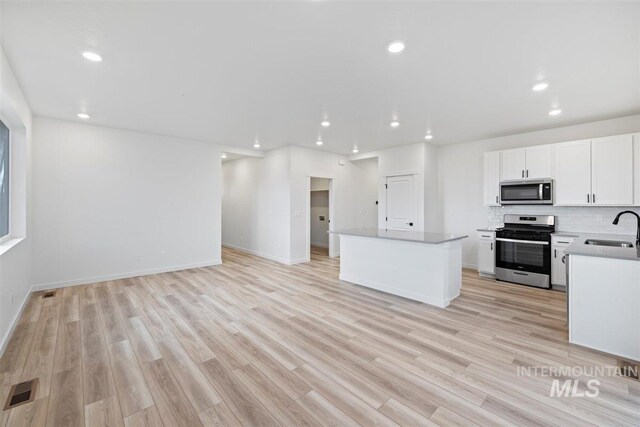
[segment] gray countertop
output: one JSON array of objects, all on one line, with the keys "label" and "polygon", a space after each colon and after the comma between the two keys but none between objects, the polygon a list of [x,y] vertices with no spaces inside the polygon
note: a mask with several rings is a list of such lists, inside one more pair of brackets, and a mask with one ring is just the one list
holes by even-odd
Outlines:
[{"label": "gray countertop", "polygon": [[495,232],[496,230],[496,228],[488,227],[484,228],[478,228],[477,231],[484,232]]},{"label": "gray countertop", "polygon": [[333,231],[329,231],[329,233],[344,235],[396,240],[413,242],[431,244],[440,244],[463,239],[469,237],[466,235],[457,235],[437,233],[380,229],[372,228],[356,228],[354,229],[350,229]]},{"label": "gray countertop", "polygon": [[[565,249],[565,254],[628,260],[640,261],[640,250],[635,243],[636,237],[631,235],[609,234],[580,233],[578,232],[558,232],[553,235],[560,236],[575,237],[575,241]],[[629,242],[633,244],[632,248],[611,247],[590,245],[584,244],[587,239],[608,240],[612,240]]]}]

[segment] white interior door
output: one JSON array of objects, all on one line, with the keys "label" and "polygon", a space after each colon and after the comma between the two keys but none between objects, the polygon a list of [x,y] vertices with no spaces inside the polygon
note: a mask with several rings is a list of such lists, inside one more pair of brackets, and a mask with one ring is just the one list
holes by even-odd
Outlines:
[{"label": "white interior door", "polygon": [[413,230],[417,228],[416,219],[417,214],[416,212],[415,189],[414,175],[387,177],[386,182],[386,217],[387,229],[402,230]]}]

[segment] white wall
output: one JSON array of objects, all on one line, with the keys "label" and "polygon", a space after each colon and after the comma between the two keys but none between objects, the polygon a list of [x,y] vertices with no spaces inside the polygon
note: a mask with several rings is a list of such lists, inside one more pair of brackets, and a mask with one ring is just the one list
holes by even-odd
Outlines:
[{"label": "white wall", "polygon": [[437,232],[441,228],[439,213],[437,182],[438,178],[437,147],[426,143],[418,143],[381,150],[351,157],[352,161],[359,161],[370,158],[377,158],[378,162],[377,174],[378,178],[378,228],[386,228],[386,194],[385,185],[387,177],[401,175],[414,175],[416,188],[417,219],[414,231],[422,231]]},{"label": "white wall", "polygon": [[222,218],[222,241],[223,245],[237,248],[287,264],[290,260],[290,171],[291,153],[290,146],[267,152],[263,158],[246,157],[225,163],[222,167],[223,175]]},{"label": "white wall", "polygon": [[[351,163],[344,156],[323,151],[292,146],[266,152],[263,159],[244,158],[223,164],[222,241],[224,245],[237,248],[284,263],[305,262],[309,257],[310,231],[310,199],[311,177],[332,178],[333,207],[333,229],[377,226],[377,209],[375,203],[378,191],[377,160],[373,159]],[[337,238],[332,238],[334,255],[339,255],[339,243]]]},{"label": "white wall", "polygon": [[379,196],[378,191],[378,158],[374,157],[350,162],[352,167],[351,172],[352,175],[351,182],[354,187],[351,209],[357,214],[353,226],[359,228],[378,228],[378,204],[376,204]]},{"label": "white wall", "polygon": [[[490,216],[501,216],[505,208],[492,209],[483,205],[483,152],[491,151],[619,134],[636,132],[640,130],[640,115],[553,129],[465,143],[438,147],[438,188],[440,204],[440,216],[442,223],[442,231],[447,233],[468,234],[470,238],[463,240],[463,265],[473,268],[477,265],[477,249],[476,228],[488,226]],[[612,212],[621,209],[587,207],[577,210],[572,208],[554,207],[543,209],[535,207],[529,210],[534,213],[546,213],[560,216],[560,229],[575,231],[588,231],[594,223],[608,221]],[[515,212],[527,212],[526,206],[509,209]]]},{"label": "white wall", "polygon": [[[336,230],[353,227],[354,222],[353,218],[352,199],[354,191],[351,179],[351,165],[345,156],[318,150],[292,146],[291,177],[291,263],[307,261],[309,257],[309,205],[310,177],[332,178],[332,193],[331,208],[333,212],[332,222],[329,228]],[[330,235],[330,244],[334,255],[339,255],[339,247],[338,238]],[[340,165],[341,160],[345,165]]]},{"label": "white wall", "polygon": [[220,150],[213,145],[174,138],[41,118],[35,118],[33,155],[34,211],[33,281],[36,287],[44,287],[94,282],[117,277],[128,277],[147,273],[220,263]]},{"label": "white wall", "polygon": [[30,109],[2,49],[0,47],[0,117],[11,131],[11,179],[10,183],[11,201],[11,229],[12,239],[0,245],[0,356],[3,352],[16,321],[29,294],[31,286],[31,248],[32,240],[31,225],[31,162],[32,118]]}]

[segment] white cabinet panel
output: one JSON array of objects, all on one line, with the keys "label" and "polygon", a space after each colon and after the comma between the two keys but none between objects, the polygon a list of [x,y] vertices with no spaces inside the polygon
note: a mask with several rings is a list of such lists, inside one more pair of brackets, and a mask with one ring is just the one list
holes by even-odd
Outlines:
[{"label": "white cabinet panel", "polygon": [[551,281],[553,285],[566,286],[566,265],[563,261],[563,257],[565,254],[565,250],[576,238],[560,236],[558,237],[552,236],[552,253],[551,276]]},{"label": "white cabinet panel", "polygon": [[555,196],[554,205],[568,205],[572,206],[591,205],[591,144],[589,140],[583,140],[564,143],[556,144],[554,150],[554,169],[553,167],[554,179]]},{"label": "white cabinet panel", "polygon": [[592,203],[596,205],[633,205],[633,137],[628,135],[610,137],[591,140],[591,160],[592,172],[591,176],[592,192]]},{"label": "white cabinet panel", "polygon": [[526,158],[526,152],[525,148],[521,148],[517,149],[513,149],[501,151],[501,180],[510,180],[523,179],[525,174],[526,164],[525,166]]},{"label": "white cabinet panel", "polygon": [[526,161],[525,178],[536,179],[552,177],[552,145],[544,145],[542,146],[526,147]]},{"label": "white cabinet panel", "polygon": [[478,268],[479,273],[495,274],[495,232],[479,232]]},{"label": "white cabinet panel", "polygon": [[640,133],[633,135],[634,145],[633,149],[634,151],[634,199],[634,206],[640,206]]},{"label": "white cabinet panel", "polygon": [[490,206],[499,206],[499,194],[500,172],[500,152],[488,152],[484,154],[484,204]]}]

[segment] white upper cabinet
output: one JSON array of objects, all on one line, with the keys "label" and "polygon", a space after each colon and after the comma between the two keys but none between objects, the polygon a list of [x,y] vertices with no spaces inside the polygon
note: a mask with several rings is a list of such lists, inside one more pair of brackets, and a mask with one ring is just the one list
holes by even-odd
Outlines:
[{"label": "white upper cabinet", "polygon": [[591,140],[591,202],[595,205],[610,205],[615,206],[632,205],[634,196],[633,183],[633,135],[622,135]]},{"label": "white upper cabinet", "polygon": [[518,149],[513,149],[501,151],[501,180],[516,180],[525,178],[526,160],[526,148],[520,148]]},{"label": "white upper cabinet", "polygon": [[552,145],[543,145],[524,148],[505,150],[501,152],[501,180],[507,180],[532,179],[549,178],[552,174]]},{"label": "white upper cabinet", "polygon": [[484,204],[490,206],[498,206],[499,204],[500,165],[500,152],[488,152],[484,154]]},{"label": "white upper cabinet", "polygon": [[634,145],[633,149],[634,151],[634,199],[634,206],[640,206],[640,133],[633,135]]},{"label": "white upper cabinet", "polygon": [[525,150],[526,154],[525,171],[525,178],[533,179],[550,178],[552,175],[552,145],[542,145],[540,146],[527,147]]},{"label": "white upper cabinet", "polygon": [[583,140],[556,144],[554,158],[554,189],[555,193],[554,202],[555,205],[567,205],[572,206],[587,205],[591,205],[591,149],[589,140]]},{"label": "white upper cabinet", "polygon": [[527,180],[553,178],[554,205],[563,206],[640,206],[640,134],[621,135],[536,146],[484,153],[484,205],[494,206],[499,204],[499,182],[510,180]]}]

